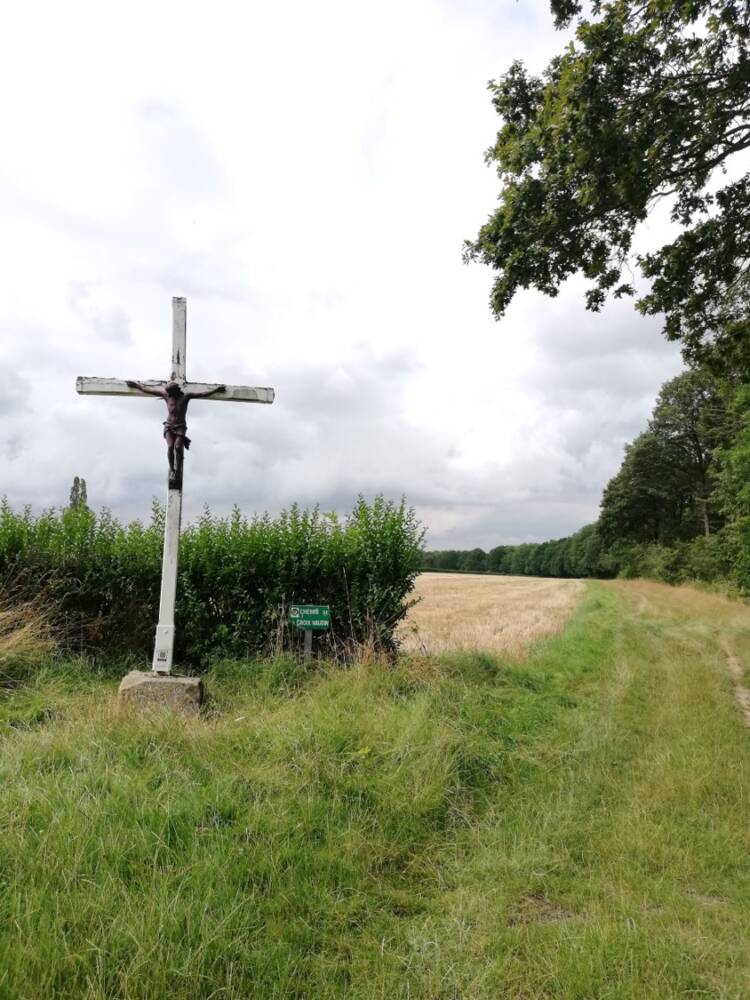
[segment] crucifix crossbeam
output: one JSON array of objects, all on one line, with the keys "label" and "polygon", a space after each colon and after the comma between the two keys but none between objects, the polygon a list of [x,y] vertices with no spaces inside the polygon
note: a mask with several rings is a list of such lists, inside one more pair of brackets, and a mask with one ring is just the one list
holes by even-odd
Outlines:
[{"label": "crucifix crossbeam", "polygon": [[[79,376],[76,381],[76,389],[79,394],[92,394],[110,396],[145,396],[138,390],[130,388],[122,379]],[[246,402],[270,404],[274,401],[274,392],[273,388],[225,385],[221,393],[211,396],[212,401]],[[183,382],[183,391],[203,395],[207,394],[209,390],[216,389],[218,384],[187,382]],[[141,380],[140,384],[152,389],[164,388],[168,383],[160,380]]]},{"label": "crucifix crossbeam", "polygon": [[186,298],[173,298],[172,353],[170,378],[164,381],[152,380],[136,381],[94,377],[79,377],[76,382],[77,393],[113,396],[159,397],[166,403],[167,415],[163,431],[167,444],[170,470],[168,485],[159,615],[152,667],[152,672],[169,675],[172,667],[175,629],[174,616],[181,517],[184,449],[189,448],[186,418],[189,401],[200,398],[221,401],[271,404],[274,400],[273,388],[188,382],[186,374]]}]

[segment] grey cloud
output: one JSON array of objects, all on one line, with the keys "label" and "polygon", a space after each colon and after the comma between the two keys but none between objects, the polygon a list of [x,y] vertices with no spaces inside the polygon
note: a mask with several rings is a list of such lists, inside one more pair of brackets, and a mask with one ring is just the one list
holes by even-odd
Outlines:
[{"label": "grey cloud", "polygon": [[21,432],[16,432],[9,435],[2,443],[4,457],[10,462],[14,462],[25,452],[24,439]]},{"label": "grey cloud", "polygon": [[388,414],[390,409],[398,413],[409,379],[418,371],[420,366],[414,351],[402,350],[380,357],[375,356],[369,347],[361,345],[349,358],[336,365],[321,367],[301,359],[300,367],[286,372],[279,397],[284,406],[296,416],[305,419],[330,419],[352,421],[371,420]]},{"label": "grey cloud", "polygon": [[612,303],[602,314],[587,314],[579,307],[566,323],[551,322],[532,333],[538,349],[538,363],[529,381],[545,400],[556,403],[581,402],[583,392],[596,402],[606,397],[611,408],[614,400],[621,397],[631,400],[640,395],[651,396],[654,375],[670,365],[679,366],[679,350],[661,336],[658,322],[640,317],[629,303]]},{"label": "grey cloud", "polygon": [[125,345],[132,343],[130,318],[123,308],[117,304],[101,304],[97,302],[97,288],[94,283],[72,282],[69,284],[68,303],[73,314],[83,325],[91,328],[99,339]]},{"label": "grey cloud", "polygon": [[0,381],[3,387],[0,397],[0,416],[18,415],[30,410],[30,401],[31,386],[29,380],[16,371],[12,371],[8,366],[0,369]]},{"label": "grey cloud", "polygon": [[[652,402],[658,379],[649,363],[649,343],[644,339],[639,363],[618,383],[616,365],[606,392],[595,386],[599,363],[592,340],[589,355],[562,371],[556,365],[542,364],[526,378],[525,391],[540,402],[541,428],[552,427],[554,437],[523,441],[517,454],[498,464],[489,455],[484,467],[468,469],[460,467],[461,448],[451,437],[411,423],[404,417],[411,381],[422,369],[416,350],[393,351],[379,358],[364,344],[355,346],[334,365],[318,365],[292,360],[277,366],[272,379],[279,393],[274,407],[244,407],[194,403],[190,417],[191,448],[186,472],[186,517],[196,516],[205,501],[222,514],[235,503],[248,512],[261,508],[275,511],[295,501],[346,512],[358,494],[406,495],[431,527],[428,543],[436,547],[484,546],[567,535],[595,517],[601,490],[619,463],[626,434],[637,433]],[[151,497],[163,493],[166,464],[159,402],[74,397],[72,385],[55,419],[66,446],[53,464],[42,460],[38,475],[13,477],[9,491],[14,502],[64,503],[73,473],[86,477],[93,505],[112,507],[119,516],[148,518]],[[571,323],[569,351],[575,355],[578,329]],[[124,357],[117,375],[130,375],[131,361]],[[544,344],[543,330],[533,333]],[[660,365],[661,344],[654,351]],[[36,450],[41,438],[33,431]]]},{"label": "grey cloud", "polygon": [[538,321],[529,333],[536,348],[536,362],[532,370],[526,373],[522,383],[528,396],[538,401],[540,426],[549,423],[562,450],[560,497],[575,498],[595,486],[596,498],[620,464],[624,445],[642,431],[662,382],[682,369],[678,348],[661,337],[659,320],[644,319],[636,313],[630,301],[609,304],[601,314],[586,313],[578,300],[579,290],[569,286],[553,305],[536,296]]},{"label": "grey cloud", "polygon": [[483,547],[486,551],[500,544],[518,544],[524,542],[546,540],[569,535],[596,517],[596,506],[579,499],[565,500],[551,495],[522,502],[500,501],[493,505],[450,507],[430,507],[418,505],[418,511],[426,523],[434,526],[428,531],[427,546],[434,549]]}]

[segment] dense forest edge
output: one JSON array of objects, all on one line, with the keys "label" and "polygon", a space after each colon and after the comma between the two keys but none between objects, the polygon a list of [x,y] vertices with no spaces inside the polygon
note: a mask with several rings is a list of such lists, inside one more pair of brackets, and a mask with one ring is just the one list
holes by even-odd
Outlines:
[{"label": "dense forest edge", "polygon": [[424,551],[422,570],[558,577],[646,577],[669,583],[696,581],[722,584],[750,596],[750,387],[739,368],[716,374],[707,366],[694,366],[663,385],[646,430],[626,447],[622,465],[603,492],[598,520],[567,537],[543,542],[496,546],[486,553],[483,549]]}]

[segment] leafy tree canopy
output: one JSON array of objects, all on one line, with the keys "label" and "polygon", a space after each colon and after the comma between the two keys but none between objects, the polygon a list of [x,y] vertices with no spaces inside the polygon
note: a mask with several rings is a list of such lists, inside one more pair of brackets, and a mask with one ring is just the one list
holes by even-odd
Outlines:
[{"label": "leafy tree canopy", "polygon": [[[595,0],[586,17],[578,0],[550,0],[557,26],[576,20],[575,39],[548,66],[541,78],[530,75],[519,61],[489,87],[503,126],[485,157],[496,165],[503,185],[499,206],[465,250],[466,260],[479,259],[497,270],[491,297],[492,310],[500,318],[519,288],[534,287],[554,297],[565,278],[580,272],[591,282],[586,294],[588,308],[598,310],[608,296],[634,295],[631,267],[636,265],[650,282],[650,291],[636,302],[642,314],[664,313],[666,337],[682,341],[687,357],[700,358],[717,345],[730,357],[750,339],[747,316],[750,297],[750,173],[722,186],[720,175],[730,158],[750,145],[750,4],[743,0]],[[672,197],[672,216],[681,234],[651,254],[633,255],[634,230],[660,198]]]},{"label": "leafy tree canopy", "polygon": [[707,536],[724,522],[715,500],[714,459],[719,450],[730,446],[737,429],[737,420],[729,409],[727,396],[716,379],[705,368],[687,371],[664,384],[658,398],[647,430],[628,446],[621,469],[604,490],[599,526],[603,539],[610,544],[623,539],[670,544],[681,538],[692,538],[700,530]]}]

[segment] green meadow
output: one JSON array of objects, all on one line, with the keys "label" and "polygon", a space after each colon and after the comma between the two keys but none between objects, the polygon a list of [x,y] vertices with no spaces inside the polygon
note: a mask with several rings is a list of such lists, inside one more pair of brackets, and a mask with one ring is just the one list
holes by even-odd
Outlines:
[{"label": "green meadow", "polygon": [[0,998],[39,998],[395,998],[438,1000],[518,998],[746,998],[750,993],[750,739],[735,698],[725,650],[750,665],[750,607],[696,590],[635,581],[592,584],[563,633],[538,645],[521,662],[476,653],[362,662],[353,667],[319,664],[307,670],[293,659],[215,664],[206,678],[212,700],[202,719],[123,714],[114,703],[118,675],[42,655],[25,680],[0,697]]}]

